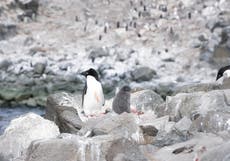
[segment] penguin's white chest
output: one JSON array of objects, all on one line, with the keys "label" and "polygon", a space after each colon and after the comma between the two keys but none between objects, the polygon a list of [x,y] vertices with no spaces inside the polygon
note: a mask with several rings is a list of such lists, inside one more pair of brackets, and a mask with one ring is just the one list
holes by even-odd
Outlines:
[{"label": "penguin's white chest", "polygon": [[93,76],[87,76],[87,87],[86,94],[84,96],[83,108],[86,115],[96,115],[102,113],[102,107],[104,103],[104,97],[102,87],[100,82],[96,80]]}]

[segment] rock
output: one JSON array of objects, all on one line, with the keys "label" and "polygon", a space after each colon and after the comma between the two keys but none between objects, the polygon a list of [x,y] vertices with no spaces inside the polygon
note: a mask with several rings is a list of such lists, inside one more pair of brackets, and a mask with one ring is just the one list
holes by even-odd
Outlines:
[{"label": "rock", "polygon": [[131,94],[131,102],[130,100],[131,106],[135,107],[138,111],[146,111],[151,110],[149,111],[154,111],[157,116],[158,114],[158,107],[164,103],[164,100],[158,94],[151,90],[142,90]]},{"label": "rock", "polygon": [[86,136],[89,134],[91,135],[89,136],[108,135],[121,136],[135,141],[139,143],[143,142],[143,134],[137,123],[138,119],[135,115],[128,113],[123,113],[119,115],[115,114],[108,114],[103,117],[90,120],[87,122],[86,123],[84,127],[79,131],[79,135],[84,136],[82,135]]},{"label": "rock", "polygon": [[109,49],[107,48],[96,48],[92,50],[89,55],[89,58],[94,62],[95,59],[101,57],[108,56],[109,54]]},{"label": "rock", "polygon": [[32,95],[32,93],[30,89],[24,87],[14,86],[11,87],[5,86],[0,89],[0,98],[5,101],[8,101],[9,102],[14,100],[19,102],[25,99],[27,99],[31,97]]},{"label": "rock", "polygon": [[157,87],[156,87],[154,91],[156,91],[156,93],[158,93],[161,97],[165,99],[167,95],[168,96],[169,96],[173,94],[175,90],[176,86],[176,84],[171,82],[168,82],[164,83],[159,83]]},{"label": "rock", "polygon": [[154,139],[153,145],[160,147],[166,146],[181,142],[186,141],[192,137],[192,136],[189,131],[191,126],[192,122],[187,119],[186,117],[182,119],[178,122],[177,123],[170,121],[168,116],[165,116],[154,120],[153,125],[155,124],[155,126],[159,131],[157,135]]},{"label": "rock", "polygon": [[[221,145],[223,143],[223,139],[215,135],[211,134],[202,133],[200,134],[199,134],[190,140],[187,141],[182,143],[178,143],[170,146],[166,146],[162,148],[161,149],[151,153],[155,158],[155,160],[164,161],[164,160],[171,161],[176,161],[174,160],[181,161],[187,161],[191,160],[192,161],[198,159],[196,160],[200,160],[201,155],[202,155],[211,149],[217,146],[217,145]],[[183,148],[185,149],[183,152],[183,150],[179,153],[178,154],[174,153],[177,149],[182,148]],[[211,161],[213,159],[209,160]]]},{"label": "rock", "polygon": [[77,158],[80,156],[78,154],[78,149],[75,143],[73,143],[73,140],[67,139],[51,139],[49,140],[39,140],[32,142],[32,143],[28,149],[26,159],[24,160],[29,161],[64,161],[64,160],[72,161],[81,160]]},{"label": "rock", "polygon": [[39,140],[32,143],[29,148],[26,159],[28,161],[62,161],[66,160],[71,161],[105,161],[107,160],[112,161],[119,156],[116,155],[122,154],[122,157],[127,158],[133,161],[147,161],[143,155],[140,151],[137,144],[130,141],[126,139],[112,136],[108,135],[99,136],[91,138],[81,137],[76,135],[66,134],[62,134],[61,138],[57,139],[43,140]]},{"label": "rock", "polygon": [[159,6],[159,10],[164,11],[162,12],[167,12],[167,5],[162,4],[160,5]]},{"label": "rock", "polygon": [[200,161],[226,161],[230,160],[229,149],[230,151],[230,143],[229,141],[225,143],[218,146],[213,147],[213,148],[208,150],[201,158]]},{"label": "rock", "polygon": [[174,128],[181,133],[188,133],[192,124],[192,121],[188,118],[186,116],[184,117],[175,124]]},{"label": "rock", "polygon": [[195,116],[197,117],[192,123],[192,127],[190,128],[194,131],[205,132],[215,133],[217,134],[224,131],[230,131],[230,122],[229,117],[230,119],[230,113],[228,112],[210,111],[204,116],[200,115]]},{"label": "rock", "polygon": [[145,81],[149,81],[154,77],[152,76],[156,75],[156,71],[148,67],[140,67],[131,72],[132,79],[135,81],[140,82]]},{"label": "rock", "polygon": [[26,11],[31,11],[29,12],[37,13],[39,6],[39,0],[15,0],[17,4],[18,4],[20,8]]},{"label": "rock", "polygon": [[78,100],[82,97],[78,96],[76,96],[74,97],[73,95],[63,92],[62,93],[58,93],[51,95],[47,98],[47,103],[45,117],[46,118],[50,120],[55,122],[58,126],[61,132],[73,133],[77,133],[79,129],[81,129],[83,123],[78,115],[80,104],[81,101]]},{"label": "rock", "polygon": [[7,161],[21,156],[29,146],[32,141],[40,139],[45,139],[54,138],[58,136],[59,134],[59,130],[57,126],[54,123],[44,119],[40,116],[36,114],[32,113],[29,113],[25,115],[15,119],[11,121],[10,125],[8,126],[4,132],[0,137],[0,156],[4,157]]},{"label": "rock", "polygon": [[215,112],[219,112],[228,113],[230,112],[229,108],[230,104],[229,105],[230,90],[225,89],[227,90],[217,90],[206,92],[183,93],[180,93],[175,96],[171,97],[171,96],[167,97],[166,102],[166,108],[169,112],[171,116],[175,118],[175,120],[178,120],[183,117],[186,116],[192,120],[194,120],[199,116],[206,116],[208,112],[212,111]]},{"label": "rock", "polygon": [[157,136],[154,138],[154,142],[152,144],[158,147],[162,147],[172,145],[178,143],[184,142],[190,139],[191,139],[192,136],[190,134],[186,134],[175,131],[177,130],[173,130],[169,132],[167,132],[163,131],[159,132]]},{"label": "rock", "polygon": [[176,87],[174,92],[173,95],[175,95],[179,93],[190,93],[202,91],[207,92],[209,91],[221,89],[220,85],[219,85],[215,83],[200,83],[198,84],[191,84],[187,85],[179,86]]},{"label": "rock", "polygon": [[10,24],[0,23],[0,41],[8,38],[11,37],[15,36],[17,33],[17,26],[14,24]]},{"label": "rock", "polygon": [[0,63],[0,69],[6,71],[7,71],[7,70],[12,64],[13,63],[9,60],[2,60]]},{"label": "rock", "polygon": [[151,125],[142,126],[144,125],[140,126],[140,127],[142,130],[144,135],[152,136],[156,136],[158,132],[158,129]]},{"label": "rock", "polygon": [[43,74],[45,70],[47,65],[45,64],[47,63],[36,63],[34,66],[34,74],[42,75]]}]

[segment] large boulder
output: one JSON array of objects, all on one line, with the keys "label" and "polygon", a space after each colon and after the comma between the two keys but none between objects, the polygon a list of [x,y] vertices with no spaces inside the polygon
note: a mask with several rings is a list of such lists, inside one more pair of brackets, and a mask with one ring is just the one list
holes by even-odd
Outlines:
[{"label": "large boulder", "polygon": [[155,91],[149,90],[142,90],[131,94],[131,102],[130,100],[131,106],[135,107],[138,111],[144,111],[142,112],[149,111],[153,111],[158,115],[160,111],[159,107],[165,102],[164,101],[161,96],[154,92]]},{"label": "large boulder", "polygon": [[112,161],[121,156],[126,159],[134,161],[147,161],[143,155],[140,151],[137,144],[126,139],[109,135],[97,136],[92,138],[88,138],[70,134],[62,134],[61,138],[46,140],[39,140],[32,143],[29,148],[27,154],[26,161],[62,161],[66,160],[71,161],[105,161],[107,160]]},{"label": "large boulder", "polygon": [[77,95],[74,95],[76,96],[63,92],[62,93],[58,93],[51,95],[47,98],[47,102],[45,118],[55,122],[58,126],[61,132],[72,133],[77,133],[80,128],[81,130],[82,124],[83,126],[82,118],[79,117],[79,114],[81,117],[80,107],[81,97]]},{"label": "large boulder", "polygon": [[86,122],[85,126],[79,131],[79,135],[86,136],[90,136],[107,135],[111,135],[118,136],[133,140],[141,144],[144,140],[142,131],[137,123],[138,123],[138,118],[134,114],[122,113],[121,115],[113,114],[108,114],[103,117],[92,119]]},{"label": "large boulder", "polygon": [[180,120],[181,118],[185,116],[189,118],[193,121],[193,125],[198,128],[196,130],[200,131],[205,131],[216,132],[229,129],[228,117],[230,113],[230,99],[229,101],[230,95],[230,90],[212,90],[214,91],[204,92],[184,93],[180,93],[175,96],[171,96],[167,97],[166,102],[166,108],[172,119],[176,121]]},{"label": "large boulder", "polygon": [[148,67],[138,67],[138,68],[132,71],[131,74],[133,80],[139,82],[145,81],[149,81],[154,77],[152,76],[156,75],[156,71]]},{"label": "large boulder", "polygon": [[13,120],[12,120],[10,124],[4,132],[0,137],[0,158],[2,157],[4,161],[9,161],[20,156],[25,153],[25,151],[29,146],[32,141],[40,139],[46,139],[53,138],[57,137],[60,133],[58,127],[52,122],[48,120],[46,120],[40,116],[36,114],[32,113],[29,113]]}]

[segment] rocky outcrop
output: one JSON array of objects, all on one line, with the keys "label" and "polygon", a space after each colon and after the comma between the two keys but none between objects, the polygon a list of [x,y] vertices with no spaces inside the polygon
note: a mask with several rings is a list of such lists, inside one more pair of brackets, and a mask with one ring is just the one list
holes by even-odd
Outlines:
[{"label": "rocky outcrop", "polygon": [[[81,97],[78,96],[78,95],[74,97],[73,95],[63,92],[64,93],[59,93],[51,95],[47,98],[47,103],[45,117],[46,118],[50,120],[55,122],[58,126],[61,132],[72,133],[77,133],[81,128],[83,123],[79,116],[80,112],[81,103]],[[79,111],[79,115],[78,113]]]},{"label": "rocky outcrop", "polygon": [[[33,142],[30,146],[28,150],[28,154],[26,160],[29,161],[59,161],[63,160],[74,161],[103,161],[110,160],[112,161],[119,157],[130,160],[135,161],[147,161],[144,155],[139,151],[138,145],[126,139],[118,138],[111,136],[107,135],[99,136],[91,138],[87,138],[69,134],[62,134],[60,138],[48,140],[41,140]],[[45,153],[44,155],[44,151],[48,151]]]},{"label": "rocky outcrop", "polygon": [[3,161],[9,161],[21,156],[23,153],[24,155],[31,142],[41,139],[46,139],[55,138],[60,134],[59,131],[58,127],[52,122],[44,119],[38,115],[31,113],[30,113],[13,120],[4,132],[0,137],[0,157],[4,158]]},{"label": "rocky outcrop", "polygon": [[[169,97],[167,97],[166,104],[166,108],[173,119],[178,120],[185,116],[191,119],[191,120],[195,120],[194,123],[199,130],[209,132],[216,132],[229,129],[228,119],[227,118],[229,114],[230,110],[229,109],[229,105],[230,90],[212,90],[214,91],[204,92],[184,93],[180,93],[175,96]],[[197,120],[200,123],[196,123]]]}]

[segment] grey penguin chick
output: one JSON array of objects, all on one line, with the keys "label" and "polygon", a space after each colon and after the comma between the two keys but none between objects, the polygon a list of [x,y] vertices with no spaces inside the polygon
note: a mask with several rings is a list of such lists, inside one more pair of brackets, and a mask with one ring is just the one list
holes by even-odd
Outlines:
[{"label": "grey penguin chick", "polygon": [[130,107],[130,95],[131,89],[130,87],[126,85],[127,86],[123,86],[116,95],[113,101],[112,106],[113,111],[117,113],[118,114],[120,114],[124,112],[130,113],[131,112]]}]

